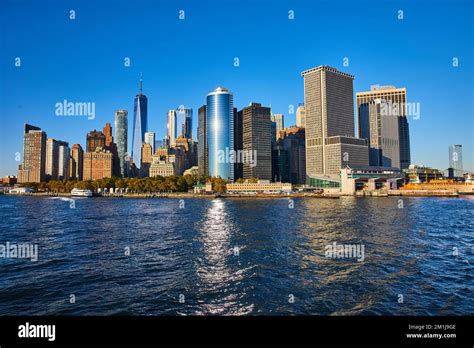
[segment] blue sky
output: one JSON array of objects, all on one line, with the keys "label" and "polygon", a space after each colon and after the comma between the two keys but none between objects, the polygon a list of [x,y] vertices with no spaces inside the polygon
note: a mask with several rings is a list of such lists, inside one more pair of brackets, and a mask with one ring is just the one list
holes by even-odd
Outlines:
[{"label": "blue sky", "polygon": [[[0,99],[0,175],[16,175],[18,163],[14,154],[22,151],[22,129],[24,122],[39,126],[51,137],[84,146],[87,132],[114,121],[114,111],[122,107],[129,111],[130,137],[133,112],[133,100],[138,91],[140,72],[144,77],[144,92],[149,98],[149,130],[157,132],[157,139],[165,136],[167,110],[183,105],[194,108],[194,136],[197,123],[197,108],[205,103],[205,96],[217,86],[228,87],[234,94],[234,102],[239,109],[252,101],[271,106],[274,113],[284,113],[286,126],[295,123],[295,115],[288,114],[288,107],[303,102],[303,81],[301,71],[320,65],[329,65],[355,76],[354,92],[369,90],[371,84],[388,84],[407,88],[408,102],[420,102],[421,114],[418,120],[410,119],[412,162],[445,169],[448,165],[448,144],[463,144],[464,168],[474,170],[474,134],[473,1],[398,1],[392,0],[356,1],[266,0],[214,1],[209,0],[89,1],[43,1],[1,0],[0,5]],[[96,119],[90,120],[85,117],[59,117],[55,115],[55,103],[65,100],[76,102],[96,102]],[[70,9],[76,11],[76,20],[69,20]],[[131,58],[131,67],[124,67],[125,56]],[[453,56],[459,59],[459,67],[452,67]],[[288,20],[288,10],[294,10],[294,20]],[[21,67],[15,67],[15,57],[21,57]],[[184,10],[185,20],[178,19],[179,10]],[[239,57],[240,67],[234,67],[234,57]],[[398,9],[403,11],[403,20],[398,20]],[[349,66],[343,66],[343,58],[349,58]]]}]

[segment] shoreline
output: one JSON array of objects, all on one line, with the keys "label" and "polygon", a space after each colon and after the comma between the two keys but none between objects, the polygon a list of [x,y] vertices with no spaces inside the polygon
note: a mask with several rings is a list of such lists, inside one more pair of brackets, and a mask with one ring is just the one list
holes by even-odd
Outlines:
[{"label": "shoreline", "polygon": [[[232,199],[270,199],[293,198],[308,198],[331,199],[338,199],[342,197],[371,198],[404,197],[429,197],[452,198],[458,198],[462,196],[468,196],[474,194],[461,192],[444,190],[391,190],[383,193],[377,192],[361,192],[354,195],[350,195],[338,193],[320,193],[316,194],[312,193],[271,194],[209,194],[179,193],[175,192],[169,193],[144,193],[94,194],[93,198],[153,198],[157,199],[162,198],[178,199],[182,198],[211,199],[219,198]],[[25,193],[21,194],[3,193],[7,196],[21,196],[46,197],[89,198],[85,197],[72,196],[70,193],[58,193],[37,192],[33,193]]]}]

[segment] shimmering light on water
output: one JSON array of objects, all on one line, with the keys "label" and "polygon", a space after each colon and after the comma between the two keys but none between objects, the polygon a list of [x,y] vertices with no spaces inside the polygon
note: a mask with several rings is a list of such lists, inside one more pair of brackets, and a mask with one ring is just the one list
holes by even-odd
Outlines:
[{"label": "shimmering light on water", "polygon": [[[289,209],[287,199],[243,199],[239,200],[209,199],[186,199],[184,209],[180,209],[178,199],[77,199],[73,210],[68,201],[39,197],[22,197],[0,196],[0,243],[38,243],[39,261],[0,258],[0,315],[41,314],[98,315],[121,314],[154,315],[258,314],[353,315],[389,314],[400,315],[474,314],[473,198],[404,198],[404,209],[398,209],[398,198],[359,199],[351,197],[336,199],[294,199],[295,209]],[[342,244],[364,244],[365,260],[325,258],[325,247],[335,241]],[[70,294],[76,295],[76,304],[69,304]],[[404,303],[398,303],[398,294],[403,294]],[[457,248],[460,256],[453,256],[453,248]],[[125,248],[130,248],[130,256],[125,255]]]}]

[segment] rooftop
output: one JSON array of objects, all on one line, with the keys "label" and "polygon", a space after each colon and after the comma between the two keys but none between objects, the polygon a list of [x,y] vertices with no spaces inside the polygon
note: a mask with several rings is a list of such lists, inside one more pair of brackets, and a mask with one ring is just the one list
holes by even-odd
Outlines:
[{"label": "rooftop", "polygon": [[326,65],[322,65],[303,71],[301,74],[301,76],[305,76],[315,72],[324,71],[322,70],[332,72],[340,75],[343,76],[354,79],[355,78],[354,75],[348,74],[340,71],[335,68]]}]

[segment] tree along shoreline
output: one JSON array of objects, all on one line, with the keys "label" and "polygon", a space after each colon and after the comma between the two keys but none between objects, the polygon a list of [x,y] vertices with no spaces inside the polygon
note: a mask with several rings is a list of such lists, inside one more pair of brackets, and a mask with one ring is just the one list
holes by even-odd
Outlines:
[{"label": "tree along shoreline", "polygon": [[22,183],[17,185],[20,187],[26,187],[31,188],[38,192],[65,193],[70,193],[72,189],[76,188],[81,189],[88,189],[94,192],[105,189],[128,189],[128,193],[152,193],[175,192],[189,192],[196,185],[211,182],[214,191],[218,193],[222,193],[226,192],[226,185],[227,181],[221,178],[205,176],[195,176],[188,175],[184,176],[170,176],[164,177],[160,176],[141,178],[120,178],[116,177],[82,181],[76,180],[51,180],[47,182],[35,183]]}]

